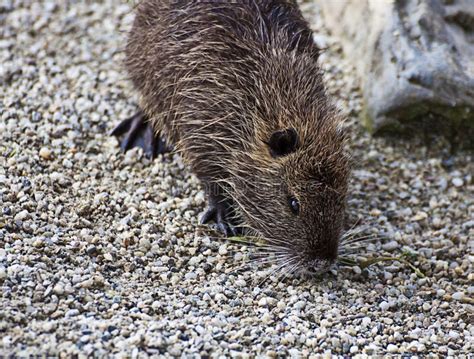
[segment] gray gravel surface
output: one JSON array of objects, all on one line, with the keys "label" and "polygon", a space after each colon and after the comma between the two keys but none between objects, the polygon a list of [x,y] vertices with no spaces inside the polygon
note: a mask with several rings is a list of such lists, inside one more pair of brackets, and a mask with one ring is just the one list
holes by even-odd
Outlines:
[{"label": "gray gravel surface", "polygon": [[397,257],[406,252],[409,262],[426,276],[421,277],[403,261],[382,262],[366,268],[341,266],[320,278],[286,278],[271,274],[272,267],[250,265],[256,249],[241,243],[228,242],[197,222],[205,204],[202,187],[177,155],[168,155],[150,163],[138,149],[120,155],[116,140],[106,135],[114,125],[135,111],[137,101],[121,65],[125,33],[133,18],[130,5],[113,0],[95,1],[46,1],[2,0],[0,8],[0,355],[93,355],[115,354],[118,358],[151,355],[182,356],[306,356],[317,353],[329,355],[433,354],[439,356],[468,354],[473,352],[473,250],[474,214],[473,156],[463,152],[449,157],[444,143],[407,143],[400,139],[374,139],[364,132],[356,119],[361,109],[359,91],[351,65],[341,57],[340,46],[326,34],[315,5],[304,4],[304,12],[313,20],[319,45],[329,48],[321,58],[330,90],[351,120],[355,169],[351,186],[350,213],[351,220],[375,238],[368,244],[344,249],[360,256],[380,255]]}]

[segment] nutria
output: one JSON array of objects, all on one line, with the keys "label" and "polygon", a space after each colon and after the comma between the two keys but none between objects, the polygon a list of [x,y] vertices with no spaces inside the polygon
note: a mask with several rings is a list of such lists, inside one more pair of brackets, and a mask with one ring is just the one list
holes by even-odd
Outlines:
[{"label": "nutria", "polygon": [[339,240],[343,227],[349,169],[349,160],[345,147],[346,137],[341,116],[328,99],[317,60],[320,52],[313,40],[312,34],[295,1],[274,0],[234,1],[182,1],[142,0],[136,7],[136,15],[126,48],[126,67],[134,86],[140,95],[140,112],[122,123],[113,131],[113,135],[124,135],[121,145],[123,151],[138,145],[151,157],[169,150],[168,143],[180,153],[204,185],[208,200],[208,208],[202,218],[202,223],[215,222],[220,230],[229,236],[236,234],[236,228],[243,228],[247,234],[263,237],[281,259],[303,271],[318,272],[328,267],[337,257]]}]

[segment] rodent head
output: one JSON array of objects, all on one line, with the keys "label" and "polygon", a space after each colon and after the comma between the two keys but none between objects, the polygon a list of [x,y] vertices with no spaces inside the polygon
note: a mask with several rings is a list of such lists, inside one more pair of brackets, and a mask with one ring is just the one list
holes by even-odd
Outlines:
[{"label": "rodent head", "polygon": [[314,132],[298,130],[294,127],[275,129],[266,134],[267,140],[262,140],[244,166],[253,164],[244,181],[235,184],[234,188],[242,194],[237,195],[242,218],[249,226],[265,239],[269,247],[292,270],[314,274],[326,271],[337,257],[339,240],[342,233],[345,215],[346,196],[349,173],[349,157],[345,150],[345,134],[334,120],[310,130]]}]

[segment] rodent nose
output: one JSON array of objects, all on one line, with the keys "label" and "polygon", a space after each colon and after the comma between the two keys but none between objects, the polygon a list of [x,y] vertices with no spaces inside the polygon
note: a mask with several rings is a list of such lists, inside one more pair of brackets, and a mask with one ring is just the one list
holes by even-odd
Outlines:
[{"label": "rodent nose", "polygon": [[333,262],[337,259],[338,255],[339,245],[339,241],[337,240],[329,240],[322,246],[318,249],[318,253],[315,253],[317,258],[331,262]]}]

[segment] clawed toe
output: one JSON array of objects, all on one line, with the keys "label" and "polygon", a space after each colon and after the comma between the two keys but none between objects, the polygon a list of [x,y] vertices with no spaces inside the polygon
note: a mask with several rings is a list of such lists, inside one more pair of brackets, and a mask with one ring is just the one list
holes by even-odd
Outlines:
[{"label": "clawed toe", "polygon": [[147,120],[143,112],[140,111],[133,116],[121,122],[110,134],[117,137],[123,137],[120,143],[120,147],[123,152],[125,152],[134,147],[139,147],[143,149],[146,157],[152,159],[159,155],[170,151],[171,149],[160,136],[156,136],[151,125]]},{"label": "clawed toe", "polygon": [[233,226],[226,222],[220,222],[216,225],[218,231],[224,234],[225,237],[234,237],[238,235],[238,231],[237,231],[236,227]]},{"label": "clawed toe", "polygon": [[211,208],[207,208],[201,219],[201,224],[207,224],[210,222],[215,221],[216,217],[217,219],[216,215],[217,209],[214,207],[209,207]]},{"label": "clawed toe", "polygon": [[224,202],[214,204],[210,204],[208,208],[204,214],[201,219],[201,224],[207,224],[211,222],[215,222],[215,227],[219,232],[223,233],[226,237],[230,237],[237,236],[239,232],[237,227],[231,224],[227,217],[229,213],[229,208],[228,204]]}]

